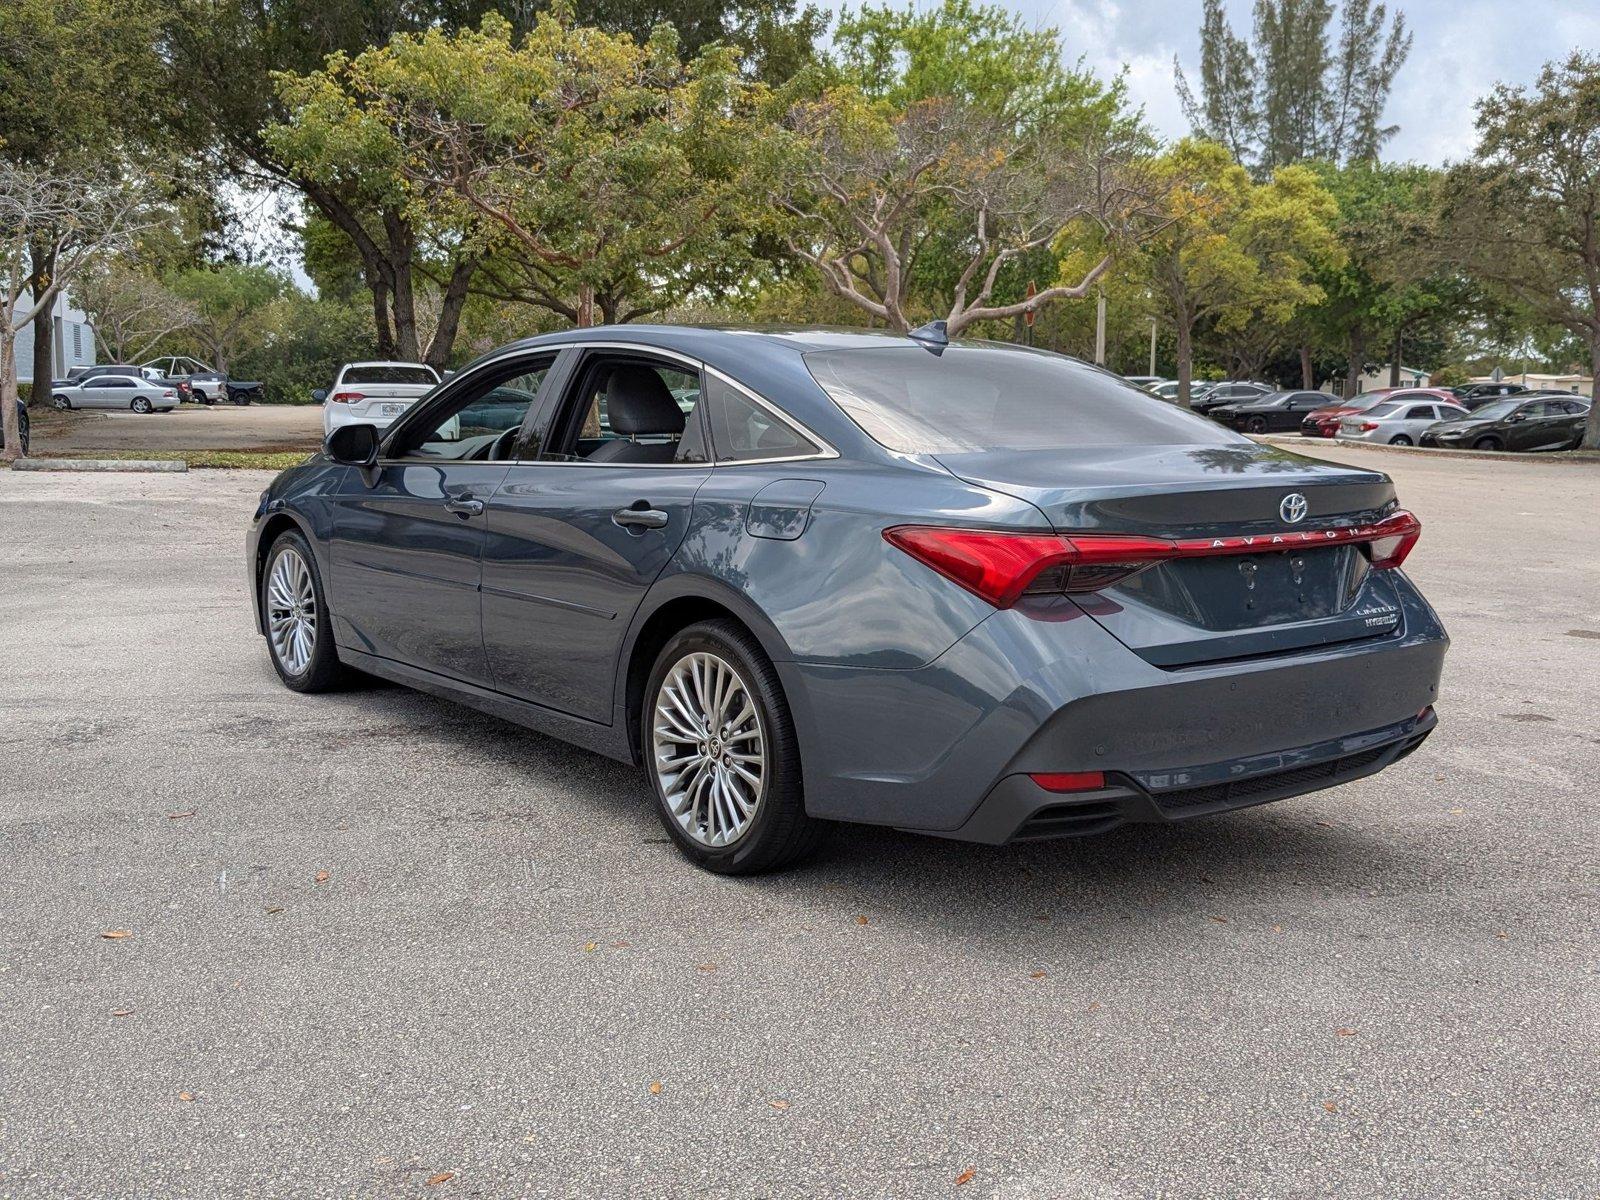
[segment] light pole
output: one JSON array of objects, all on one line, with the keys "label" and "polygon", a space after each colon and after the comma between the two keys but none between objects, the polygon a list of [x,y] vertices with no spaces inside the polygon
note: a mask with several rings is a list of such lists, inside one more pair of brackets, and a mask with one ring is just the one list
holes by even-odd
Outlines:
[{"label": "light pole", "polygon": [[1103,367],[1105,363],[1106,322],[1106,298],[1103,288],[1098,293],[1097,309],[1095,355],[1095,364]]}]

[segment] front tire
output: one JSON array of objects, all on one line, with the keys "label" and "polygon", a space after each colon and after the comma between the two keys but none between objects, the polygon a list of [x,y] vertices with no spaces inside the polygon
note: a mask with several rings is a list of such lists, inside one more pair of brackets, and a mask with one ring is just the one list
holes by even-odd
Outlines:
[{"label": "front tire", "polygon": [[1267,426],[1266,419],[1258,416],[1250,418],[1247,423],[1247,432],[1255,434],[1262,434],[1266,432]]},{"label": "front tire", "polygon": [[1495,451],[1501,448],[1496,438],[1488,437],[1478,439],[1474,444],[1473,449],[1481,451]]},{"label": "front tire", "polygon": [[656,797],[658,815],[678,848],[694,863],[717,874],[744,875],[783,869],[814,852],[827,827],[805,814],[797,739],[778,675],[757,641],[741,626],[729,619],[694,623],[672,637],[659,654],[648,681],[641,710],[641,744]]},{"label": "front tire", "polygon": [[332,638],[328,611],[314,555],[300,533],[287,530],[272,543],[261,579],[261,604],[266,623],[269,652],[275,669],[286,686],[298,692],[313,693],[335,689],[342,680],[343,673]]}]

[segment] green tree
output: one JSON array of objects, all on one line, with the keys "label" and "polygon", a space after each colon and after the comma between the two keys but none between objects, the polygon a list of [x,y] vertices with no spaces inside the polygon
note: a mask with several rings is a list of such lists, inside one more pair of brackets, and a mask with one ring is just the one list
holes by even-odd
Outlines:
[{"label": "green tree", "polygon": [[227,373],[235,358],[267,335],[260,318],[267,307],[284,293],[286,285],[283,278],[267,267],[226,264],[211,268],[195,268],[180,273],[170,281],[170,290],[193,308],[193,318],[183,337],[216,369]]},{"label": "green tree", "polygon": [[[149,145],[173,99],[158,86],[159,66],[155,48],[159,0],[8,0],[0,6],[0,160],[65,176],[92,170]],[[29,291],[38,295],[48,290],[59,265],[53,255],[59,231],[36,224],[29,247]],[[34,316],[32,373],[35,380],[52,378],[52,316],[47,307]]]},{"label": "green tree", "polygon": [[1392,82],[1408,56],[1412,40],[1400,11],[1390,19],[1385,5],[1367,0],[1344,0],[1337,36],[1332,31],[1335,9],[1332,0],[1255,0],[1252,36],[1248,41],[1233,32],[1219,0],[1205,0],[1201,31],[1200,96],[1196,98],[1178,61],[1174,63],[1179,96],[1196,136],[1224,144],[1236,160],[1263,178],[1282,165],[1318,160],[1336,163],[1373,161],[1398,127],[1382,123]]},{"label": "green tree", "polygon": [[1165,185],[1163,202],[1170,224],[1144,248],[1145,266],[1175,337],[1180,404],[1189,405],[1196,329],[1205,324],[1223,335],[1262,328],[1284,330],[1300,309],[1323,299],[1313,275],[1321,264],[1339,262],[1342,253],[1334,232],[1338,205],[1308,168],[1287,166],[1259,184],[1217,143],[1183,141],[1162,158],[1160,169]]},{"label": "green tree", "polygon": [[649,43],[570,24],[546,13],[523,39],[500,17],[486,17],[481,29],[396,36],[388,44],[349,58],[334,56],[323,74],[284,81],[291,119],[269,136],[291,154],[311,142],[350,175],[375,162],[378,176],[400,181],[407,219],[449,223],[464,231],[463,246],[486,264],[479,290],[502,299],[540,305],[579,325],[636,320],[701,289],[713,293],[744,276],[759,224],[768,218],[748,174],[764,129],[757,111],[765,89],[742,78],[733,51],[714,47],[685,66],[670,27],[659,27]]},{"label": "green tree", "polygon": [[[1477,105],[1478,144],[1474,160],[1452,170],[1441,188],[1440,240],[1446,251],[1544,319],[1584,339],[1591,375],[1600,376],[1600,57],[1574,51],[1566,60],[1546,64],[1532,87],[1501,85]],[[1600,450],[1600,403],[1591,407],[1582,445]]]}]

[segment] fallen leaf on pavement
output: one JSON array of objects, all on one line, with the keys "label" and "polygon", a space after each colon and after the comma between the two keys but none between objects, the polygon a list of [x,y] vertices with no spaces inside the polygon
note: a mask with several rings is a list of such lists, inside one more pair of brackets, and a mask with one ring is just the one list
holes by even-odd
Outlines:
[{"label": "fallen leaf on pavement", "polygon": [[179,819],[193,817],[198,810],[192,809],[187,811],[171,812],[166,814],[167,819]]},{"label": "fallen leaf on pavement", "polygon": [[1498,932],[1494,935],[1496,939],[1505,940],[1508,938],[1508,934],[1505,932]]},{"label": "fallen leaf on pavement", "polygon": [[959,1174],[954,1181],[955,1185],[960,1186],[967,1184],[975,1177],[975,1169],[969,1168]]},{"label": "fallen leaf on pavement", "polygon": [[123,1009],[119,1010],[113,1010],[110,1015],[114,1017],[125,1017],[131,1015],[134,1010],[128,1009]]},{"label": "fallen leaf on pavement", "polygon": [[195,1100],[195,1096],[191,1092],[183,1091],[178,1094],[178,1100],[185,1102],[192,1102]]},{"label": "fallen leaf on pavement", "polygon": [[854,919],[858,925],[864,926],[869,924],[869,920],[867,916],[863,915],[859,915]]},{"label": "fallen leaf on pavement", "polygon": [[132,936],[129,930],[114,929],[101,932],[100,936],[104,939],[109,940],[119,940]]},{"label": "fallen leaf on pavement", "polygon": [[455,1173],[452,1171],[442,1171],[430,1177],[425,1182],[425,1186],[435,1186],[449,1181],[454,1178]]},{"label": "fallen leaf on pavement", "polygon": [[1330,1113],[1334,1113],[1338,1111],[1336,1105],[1333,1101],[1329,1100],[1322,1103],[1325,1110]]},{"label": "fallen leaf on pavement", "polygon": [[596,942],[591,941],[584,944],[583,949],[585,953],[592,953],[597,949],[598,945]]},{"label": "fallen leaf on pavement", "polygon": [[659,1081],[653,1081],[649,1086],[649,1092],[653,1095],[659,1095],[662,1090],[662,1083]]},{"label": "fallen leaf on pavement", "polygon": [[327,882],[330,877],[330,872],[325,869],[321,869],[316,872],[314,879],[315,884],[321,884]]},{"label": "fallen leaf on pavement", "polygon": [[1042,979],[1047,977],[1047,972],[1041,970],[1037,970],[1030,973],[1030,978],[1035,980]]},{"label": "fallen leaf on pavement", "polygon": [[1463,807],[1453,807],[1448,810],[1451,815],[1464,815],[1466,811]]},{"label": "fallen leaf on pavement", "polygon": [[270,907],[266,907],[264,911],[268,915],[280,913],[285,910],[280,906],[272,906]]},{"label": "fallen leaf on pavement", "polygon": [[1209,919],[1214,922],[1219,923],[1228,923],[1228,919],[1224,917],[1216,915],[1211,915]]},{"label": "fallen leaf on pavement", "polygon": [[1345,1037],[1355,1036],[1356,1030],[1350,1028],[1343,1027],[1336,1029],[1336,1036]]},{"label": "fallen leaf on pavement", "polygon": [[717,964],[713,963],[702,963],[697,965],[697,971],[708,973],[714,972],[718,969]]},{"label": "fallen leaf on pavement", "polygon": [[787,1110],[790,1106],[790,1101],[783,1099],[773,1099],[769,1101],[769,1106],[777,1110]]},{"label": "fallen leaf on pavement", "polygon": [[623,939],[612,943],[613,948],[628,948],[631,944]]},{"label": "fallen leaf on pavement", "polygon": [[1278,924],[1272,925],[1272,931],[1276,933],[1283,933],[1283,927]]}]

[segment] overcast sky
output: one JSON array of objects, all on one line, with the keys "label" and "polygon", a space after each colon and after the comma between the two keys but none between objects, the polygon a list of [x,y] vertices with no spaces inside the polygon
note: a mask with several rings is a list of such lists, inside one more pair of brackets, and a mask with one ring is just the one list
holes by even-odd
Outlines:
[{"label": "overcast sky", "polygon": [[[1468,155],[1474,144],[1472,102],[1499,81],[1530,82],[1545,61],[1566,56],[1574,47],[1600,52],[1600,3],[1595,0],[1411,0],[1400,5],[1415,36],[1411,54],[1391,93],[1387,119],[1401,127],[1384,157],[1436,165]],[[1036,24],[1060,26],[1071,53],[1082,52],[1095,72],[1110,76],[1126,62],[1130,91],[1159,133],[1175,137],[1188,131],[1175,93],[1172,63],[1175,53],[1198,91],[1200,0],[1001,0]],[[1236,32],[1249,33],[1251,0],[1228,0],[1226,6]]]}]

